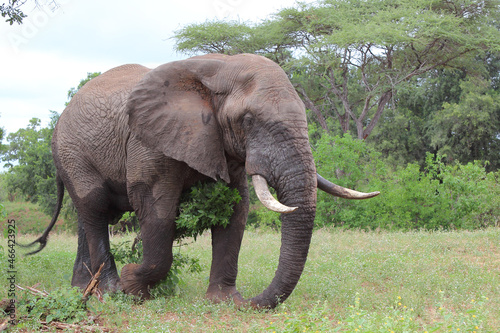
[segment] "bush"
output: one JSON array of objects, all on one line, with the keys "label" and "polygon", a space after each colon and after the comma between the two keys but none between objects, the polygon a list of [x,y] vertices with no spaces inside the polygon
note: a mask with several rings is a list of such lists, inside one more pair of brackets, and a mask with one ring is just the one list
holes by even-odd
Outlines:
[{"label": "bush", "polygon": [[269,229],[277,231],[281,229],[281,223],[280,216],[281,214],[270,210],[263,206],[253,211],[256,217],[256,221],[252,225],[253,227],[263,229]]},{"label": "bush", "polygon": [[443,156],[434,157],[428,153],[426,160],[425,168],[422,172],[417,164],[408,164],[406,168],[396,170],[384,184],[380,183],[382,194],[378,200],[362,202],[359,209],[365,209],[371,212],[372,219],[371,228],[397,229],[401,230],[422,229],[432,230],[443,229],[465,229],[469,230],[498,225],[500,201],[500,191],[498,185],[498,174],[486,173],[485,167],[478,162],[461,165],[446,165],[442,162]]},{"label": "bush", "polygon": [[206,230],[219,225],[225,227],[229,224],[229,220],[233,212],[233,208],[235,204],[239,203],[241,197],[237,189],[232,189],[220,181],[216,183],[199,183],[191,188],[190,191],[182,196],[179,208],[180,213],[176,221],[176,239],[191,237],[195,238]]},{"label": "bush", "polygon": [[24,296],[19,303],[19,314],[26,316],[29,321],[36,325],[40,325],[40,320],[49,323],[53,321],[62,322],[77,323],[86,320],[88,316],[86,303],[82,299],[82,294],[79,288],[75,287],[66,287],[52,291],[48,296],[42,297],[39,295],[32,295],[25,290]]},{"label": "bush", "polygon": [[320,191],[318,193],[316,225],[320,227],[328,225],[341,226],[347,228],[403,230],[425,229],[429,230],[446,229],[474,229],[499,225],[500,201],[499,173],[486,173],[486,165],[479,162],[449,165],[443,163],[445,156],[427,154],[425,165],[423,169],[417,164],[411,164],[393,171],[380,159],[380,155],[369,148],[364,141],[354,140],[349,134],[341,137],[324,134],[318,142],[313,152],[319,173],[331,179],[337,184],[359,190],[381,191],[380,196],[371,199],[359,201],[335,198]]},{"label": "bush", "polygon": [[[364,141],[354,139],[349,133],[341,137],[324,133],[313,148],[313,154],[318,172],[324,177],[339,185],[360,191],[377,191],[378,180],[383,179],[387,173],[387,166],[383,164],[378,153],[366,145]],[[320,228],[329,225],[352,227],[363,227],[369,218],[368,213],[358,207],[359,201],[340,199],[318,190],[318,198],[315,225]]]}]

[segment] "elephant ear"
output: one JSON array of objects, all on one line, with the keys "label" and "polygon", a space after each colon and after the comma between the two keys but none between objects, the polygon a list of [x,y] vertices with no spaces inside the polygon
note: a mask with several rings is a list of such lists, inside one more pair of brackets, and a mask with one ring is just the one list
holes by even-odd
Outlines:
[{"label": "elephant ear", "polygon": [[127,102],[127,112],[129,116],[129,124],[131,131],[144,146],[161,151],[167,156],[186,163],[192,168],[203,174],[216,180],[221,179],[229,183],[229,177],[222,136],[216,117],[211,97],[212,93],[214,77],[223,64],[221,60],[207,59],[190,59],[162,65],[148,73],[132,91]]}]

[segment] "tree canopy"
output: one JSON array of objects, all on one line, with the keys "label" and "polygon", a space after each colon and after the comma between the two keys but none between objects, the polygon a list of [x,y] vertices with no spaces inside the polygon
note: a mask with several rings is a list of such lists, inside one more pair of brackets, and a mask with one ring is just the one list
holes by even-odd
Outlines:
[{"label": "tree canopy", "polygon": [[258,24],[216,21],[187,26],[177,31],[175,35],[177,50],[191,54],[202,52],[216,52],[230,54],[245,52],[259,53],[276,61],[287,71],[308,109],[312,110],[322,128],[328,130],[325,116],[335,116],[343,132],[354,130],[359,139],[368,138],[399,87],[413,77],[441,67],[479,69],[475,60],[487,51],[496,52],[500,50],[500,34],[495,24],[498,20],[499,1],[457,0],[453,1],[431,0],[382,0],[374,1],[352,0],[321,0],[312,4],[299,4],[292,8],[283,9],[270,18]]},{"label": "tree canopy", "polygon": [[26,128],[23,128],[14,133],[10,133],[7,137],[8,144],[5,153],[2,158],[8,170],[6,177],[7,188],[12,192],[19,191],[22,196],[33,203],[39,203],[46,213],[51,214],[55,205],[56,196],[55,177],[55,168],[52,158],[50,146],[53,131],[59,115],[52,110],[51,122],[47,128],[42,128],[40,119],[36,118],[32,118]]}]

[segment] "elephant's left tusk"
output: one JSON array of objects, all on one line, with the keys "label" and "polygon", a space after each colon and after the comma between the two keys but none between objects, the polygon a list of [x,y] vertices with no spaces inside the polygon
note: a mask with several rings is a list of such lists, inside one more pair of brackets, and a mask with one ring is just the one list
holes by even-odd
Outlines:
[{"label": "elephant's left tusk", "polygon": [[258,198],[265,207],[273,211],[280,213],[290,213],[296,210],[299,207],[289,207],[280,203],[280,202],[273,197],[269,190],[267,182],[265,178],[259,175],[252,175],[252,181]]},{"label": "elephant's left tusk", "polygon": [[335,196],[344,198],[349,199],[366,199],[371,198],[376,196],[381,193],[377,191],[368,193],[360,192],[346,188],[332,183],[321,176],[321,175],[317,174],[317,187],[325,192]]}]

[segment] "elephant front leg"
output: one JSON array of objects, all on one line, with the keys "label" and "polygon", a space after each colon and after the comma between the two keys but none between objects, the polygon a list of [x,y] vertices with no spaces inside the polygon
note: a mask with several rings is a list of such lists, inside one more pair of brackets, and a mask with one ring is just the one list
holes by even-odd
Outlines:
[{"label": "elephant front leg", "polygon": [[209,286],[205,296],[214,302],[218,302],[232,299],[238,306],[244,302],[243,298],[236,288],[236,281],[238,270],[238,258],[249,209],[248,188],[244,170],[242,170],[232,179],[231,188],[237,188],[242,198],[242,200],[234,207],[234,211],[229,224],[226,228],[219,226],[212,228],[212,262],[210,276]]},{"label": "elephant front leg", "polygon": [[141,226],[141,233],[143,245],[143,262],[140,264],[128,264],[124,266],[121,272],[121,284],[122,290],[126,293],[135,295],[145,299],[150,297],[149,289],[161,280],[165,278],[171,267],[173,259],[172,250],[172,246],[175,234],[175,220],[177,213],[177,207],[179,198],[182,190],[182,186],[161,182],[153,185],[147,184],[133,184],[130,188],[130,196]]},{"label": "elephant front leg", "polygon": [[[123,267],[121,273],[121,285],[122,289],[125,293],[130,294],[146,299],[150,298],[150,288],[167,276],[173,261],[172,250],[173,239],[175,228],[165,228],[165,220],[158,220],[149,221],[158,226],[162,226],[161,228],[143,225],[141,227],[141,231],[143,242],[143,260],[142,264],[128,264]],[[174,226],[173,220],[169,225]]]}]

